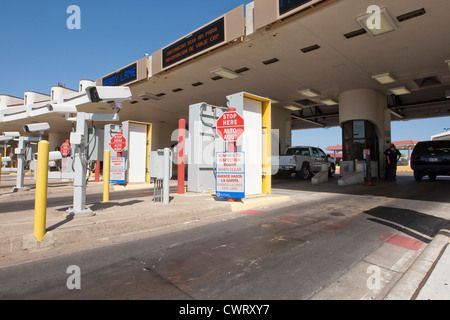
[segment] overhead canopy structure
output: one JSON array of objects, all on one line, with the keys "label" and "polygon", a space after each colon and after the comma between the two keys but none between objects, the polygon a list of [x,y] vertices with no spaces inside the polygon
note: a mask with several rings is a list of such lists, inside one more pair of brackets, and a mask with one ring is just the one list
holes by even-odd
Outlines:
[{"label": "overhead canopy structure", "polygon": [[[404,120],[446,116],[450,116],[450,102],[446,94],[450,89],[449,54],[450,40],[450,25],[448,21],[450,2],[446,0],[423,1],[415,0],[398,0],[379,3],[385,21],[392,25],[385,26],[390,32],[374,36],[360,23],[374,2],[370,0],[316,0],[306,1],[256,0],[246,6],[240,6],[194,31],[187,30],[186,36],[169,44],[149,57],[144,58],[99,79],[97,85],[126,85],[131,87],[133,99],[125,103],[120,118],[175,125],[178,118],[188,118],[188,105],[204,101],[216,105],[225,105],[227,95],[243,91],[251,92],[272,99],[274,110],[290,108],[292,129],[330,127],[339,125],[339,96],[343,92],[357,88],[373,89],[386,96],[392,120]],[[69,126],[60,115],[60,119],[43,118],[36,121],[58,122],[51,123],[53,130],[65,129]],[[102,112],[101,105],[84,105],[83,111]],[[7,129],[16,126],[5,123]]]}]

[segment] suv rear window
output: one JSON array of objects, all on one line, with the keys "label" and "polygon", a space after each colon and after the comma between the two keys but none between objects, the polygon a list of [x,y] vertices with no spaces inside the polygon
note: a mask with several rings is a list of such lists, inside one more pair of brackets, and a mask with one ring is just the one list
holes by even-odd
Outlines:
[{"label": "suv rear window", "polygon": [[414,153],[419,153],[423,155],[431,155],[429,154],[438,155],[450,155],[450,141],[434,141],[430,142],[419,142],[416,146],[414,150]]},{"label": "suv rear window", "polygon": [[291,148],[286,151],[286,155],[296,155],[309,156],[310,154],[309,149],[307,148]]}]

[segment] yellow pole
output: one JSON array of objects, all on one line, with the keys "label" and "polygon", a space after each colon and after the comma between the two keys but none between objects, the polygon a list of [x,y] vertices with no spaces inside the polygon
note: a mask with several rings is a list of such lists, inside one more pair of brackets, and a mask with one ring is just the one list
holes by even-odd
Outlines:
[{"label": "yellow pole", "polygon": [[49,141],[40,141],[38,145],[38,152],[37,171],[36,184],[35,207],[34,235],[39,242],[43,241],[46,231],[46,216],[47,198],[48,176],[49,148]]},{"label": "yellow pole", "polygon": [[2,162],[2,156],[0,153],[0,186],[1,184],[1,176]]},{"label": "yellow pole", "polygon": [[110,150],[105,150],[104,155],[103,174],[104,189],[103,190],[103,202],[109,202],[109,198],[110,178]]}]

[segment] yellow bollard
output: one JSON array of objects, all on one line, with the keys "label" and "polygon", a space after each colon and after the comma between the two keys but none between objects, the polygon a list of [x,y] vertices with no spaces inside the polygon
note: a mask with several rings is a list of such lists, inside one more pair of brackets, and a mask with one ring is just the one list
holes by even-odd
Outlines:
[{"label": "yellow bollard", "polygon": [[36,184],[35,207],[34,235],[39,242],[43,241],[46,231],[46,216],[47,198],[48,176],[49,148],[49,141],[40,141],[38,145],[38,152],[37,171]]},{"label": "yellow bollard", "polygon": [[104,185],[103,194],[103,202],[109,202],[109,198],[110,178],[110,150],[105,150],[104,155],[103,174],[103,181]]}]

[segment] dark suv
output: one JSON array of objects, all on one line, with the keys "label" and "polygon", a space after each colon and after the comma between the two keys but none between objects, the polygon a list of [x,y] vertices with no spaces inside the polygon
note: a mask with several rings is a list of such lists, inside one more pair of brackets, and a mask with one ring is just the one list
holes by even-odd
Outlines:
[{"label": "dark suv", "polygon": [[450,140],[445,141],[431,141],[419,142],[414,149],[411,156],[411,167],[414,172],[414,178],[418,181],[422,180],[424,175],[428,175],[430,180],[435,180],[437,175],[443,175],[450,176]]}]

